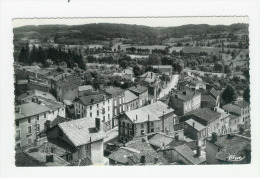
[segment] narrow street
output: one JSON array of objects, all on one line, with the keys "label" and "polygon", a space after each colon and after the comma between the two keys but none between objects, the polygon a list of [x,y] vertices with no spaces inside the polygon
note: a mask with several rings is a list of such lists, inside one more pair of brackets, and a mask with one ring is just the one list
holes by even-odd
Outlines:
[{"label": "narrow street", "polygon": [[179,78],[179,74],[174,74],[176,75],[173,75],[171,80],[169,84],[168,84],[166,88],[162,88],[161,91],[160,95],[159,95],[158,99],[160,99],[166,95],[170,92],[172,88],[175,88],[178,82]]}]

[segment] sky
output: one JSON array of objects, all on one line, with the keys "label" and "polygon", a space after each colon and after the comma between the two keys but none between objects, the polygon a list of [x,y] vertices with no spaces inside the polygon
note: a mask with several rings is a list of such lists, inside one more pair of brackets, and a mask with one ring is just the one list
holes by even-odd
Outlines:
[{"label": "sky", "polygon": [[52,19],[54,18],[42,19],[13,19],[13,28],[17,27],[29,25],[47,25],[54,24],[73,25],[77,25],[95,23],[105,23],[132,24],[149,26],[154,27],[162,27],[179,26],[189,24],[198,24],[221,25],[229,25],[235,23],[249,23],[249,18],[245,16],[243,17],[179,17],[157,18],[68,18],[60,18]]}]

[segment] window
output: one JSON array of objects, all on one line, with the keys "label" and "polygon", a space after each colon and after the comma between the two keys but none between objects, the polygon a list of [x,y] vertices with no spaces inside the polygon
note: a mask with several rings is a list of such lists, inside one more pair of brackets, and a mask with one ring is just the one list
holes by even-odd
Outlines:
[{"label": "window", "polygon": [[99,116],[99,111],[97,111],[97,116]]},{"label": "window", "polygon": [[63,132],[60,128],[59,130],[59,136],[62,137],[63,137]]},{"label": "window", "polygon": [[90,113],[90,117],[92,117],[92,113]]},{"label": "window", "polygon": [[103,116],[103,121],[105,121],[105,116]]},{"label": "window", "polygon": [[110,101],[111,100],[108,100],[108,105]]},{"label": "window", "polygon": [[116,99],[114,102],[114,106],[116,106]]},{"label": "window", "polygon": [[141,128],[144,128],[144,126],[145,125],[141,124]]},{"label": "window", "polygon": [[31,123],[31,118],[28,118],[28,123]]},{"label": "window", "polygon": [[115,115],[117,115],[117,109],[115,109],[114,112]]},{"label": "window", "polygon": [[99,107],[99,104],[97,104],[97,107]]},{"label": "window", "polygon": [[39,121],[39,115],[37,115],[37,121]]},{"label": "window", "polygon": [[151,130],[152,134],[154,132],[154,128],[152,128]]},{"label": "window", "polygon": [[19,121],[15,121],[16,125],[16,127],[19,127]]},{"label": "window", "polygon": [[151,127],[154,127],[154,123],[152,121],[151,123]]},{"label": "window", "polygon": [[90,106],[90,110],[92,110],[92,106]]},{"label": "window", "polygon": [[20,143],[17,143],[16,146],[16,148],[20,148],[21,147]]},{"label": "window", "polygon": [[108,120],[110,120],[110,114],[108,114]]},{"label": "window", "polygon": [[105,105],[105,102],[103,102],[103,105]]},{"label": "window", "polygon": [[46,118],[46,113],[44,113],[44,118]]},{"label": "window", "polygon": [[123,126],[124,128],[125,126],[125,122],[122,122]]},{"label": "window", "polygon": [[28,126],[27,129],[27,133],[30,134],[31,134],[31,126]]},{"label": "window", "polygon": [[144,130],[141,130],[141,135],[144,135]]},{"label": "window", "polygon": [[245,120],[245,118],[243,118],[243,123]]},{"label": "window", "polygon": [[16,139],[19,139],[20,137],[20,130],[16,130]]},{"label": "window", "polygon": [[38,133],[40,130],[40,124],[37,124],[36,129]]},{"label": "window", "polygon": [[110,106],[108,106],[108,111],[110,111]]}]

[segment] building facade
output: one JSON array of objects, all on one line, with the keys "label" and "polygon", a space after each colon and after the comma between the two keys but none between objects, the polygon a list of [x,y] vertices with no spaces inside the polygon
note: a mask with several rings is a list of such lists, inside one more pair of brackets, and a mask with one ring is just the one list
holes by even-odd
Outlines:
[{"label": "building facade", "polygon": [[137,86],[134,86],[127,89],[133,93],[138,96],[139,104],[138,102],[138,107],[142,107],[146,105],[148,102],[148,88],[144,86],[139,85],[135,85]]}]

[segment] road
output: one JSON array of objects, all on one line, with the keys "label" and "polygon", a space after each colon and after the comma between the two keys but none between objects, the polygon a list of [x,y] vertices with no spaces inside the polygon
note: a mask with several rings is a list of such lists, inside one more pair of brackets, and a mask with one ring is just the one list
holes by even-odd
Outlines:
[{"label": "road", "polygon": [[174,75],[173,75],[171,80],[169,84],[168,84],[166,88],[162,88],[161,91],[161,92],[158,98],[160,99],[161,98],[168,94],[171,90],[172,88],[176,88],[177,82],[178,84],[179,76],[180,75],[176,74]]}]

